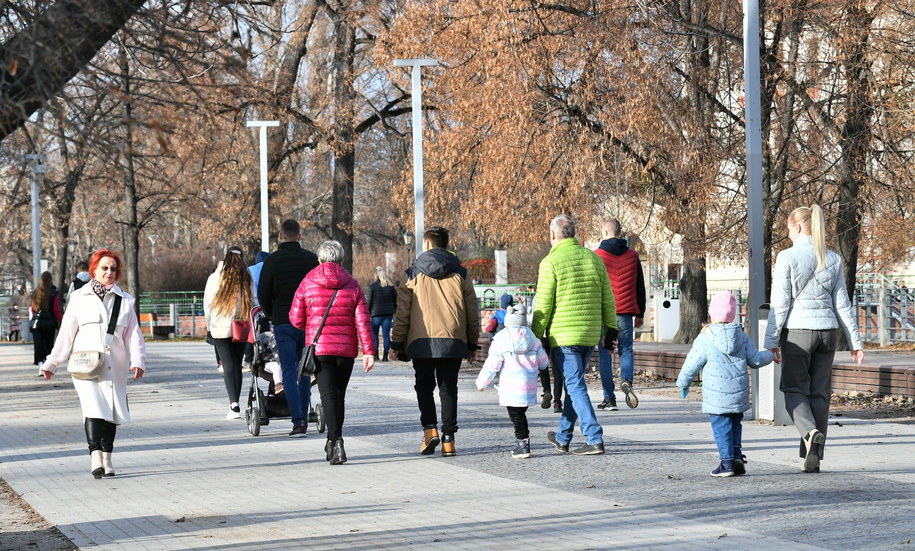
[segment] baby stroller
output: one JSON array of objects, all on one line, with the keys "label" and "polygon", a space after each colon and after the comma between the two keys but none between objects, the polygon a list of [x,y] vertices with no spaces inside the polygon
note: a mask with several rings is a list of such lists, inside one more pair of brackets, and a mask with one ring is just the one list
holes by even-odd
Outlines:
[{"label": "baby stroller", "polygon": [[[254,436],[259,436],[261,426],[269,425],[269,419],[290,418],[289,408],[284,394],[275,392],[278,384],[273,378],[281,376],[274,334],[269,321],[260,307],[254,307],[250,315],[250,321],[254,336],[251,386],[249,390],[245,418],[248,430]],[[326,428],[322,404],[312,405],[308,414],[308,422],[317,425],[319,434],[325,432]],[[268,382],[266,393],[261,387],[260,380]]]}]

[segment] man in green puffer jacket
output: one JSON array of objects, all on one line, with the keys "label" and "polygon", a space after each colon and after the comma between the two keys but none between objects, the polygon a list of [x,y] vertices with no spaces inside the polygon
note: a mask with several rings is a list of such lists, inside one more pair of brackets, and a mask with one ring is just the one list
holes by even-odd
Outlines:
[{"label": "man in green puffer jacket", "polygon": [[531,328],[538,337],[548,336],[554,366],[560,367],[565,378],[566,395],[558,431],[548,433],[548,438],[561,453],[568,453],[575,421],[579,419],[581,432],[587,437],[587,443],[571,452],[580,455],[598,455],[604,453],[602,430],[590,401],[584,376],[584,370],[595,347],[600,340],[602,331],[606,333],[604,344],[610,351],[618,333],[614,299],[606,269],[600,258],[592,251],[581,246],[575,238],[575,221],[567,215],[559,215],[550,222],[551,251],[540,263],[533,318]]}]

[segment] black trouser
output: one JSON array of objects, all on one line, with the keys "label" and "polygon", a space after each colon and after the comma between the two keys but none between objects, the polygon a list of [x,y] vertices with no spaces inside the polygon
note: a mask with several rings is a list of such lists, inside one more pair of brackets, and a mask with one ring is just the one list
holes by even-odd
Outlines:
[{"label": "black trouser", "polygon": [[435,402],[433,393],[438,383],[441,404],[442,422],[442,433],[446,435],[452,435],[458,430],[457,421],[457,403],[458,391],[457,386],[458,374],[462,358],[413,358],[413,364],[415,372],[415,388],[420,412],[420,421],[424,428],[437,428],[437,419]]},{"label": "black trouser", "polygon": [[85,418],[84,425],[90,454],[94,451],[100,450],[104,452],[113,452],[113,443],[116,433],[117,425],[103,419],[95,418]]},{"label": "black trouser", "polygon": [[523,440],[529,438],[529,433],[528,422],[526,416],[527,407],[517,407],[507,406],[509,416],[513,424],[515,436],[516,440]]},{"label": "black trouser", "polygon": [[48,330],[34,329],[32,331],[34,346],[34,364],[37,366],[39,362],[44,362],[52,350],[54,342],[55,329]]},{"label": "black trouser", "polygon": [[354,365],[354,358],[334,356],[315,356],[320,369],[317,374],[317,378],[327,432],[328,440],[335,441],[341,437],[345,414],[345,396],[348,383],[351,377]]},{"label": "black trouser", "polygon": [[225,385],[230,404],[239,402],[242,383],[242,377],[241,364],[246,342],[233,342],[230,336],[227,338],[214,338],[214,345],[217,353],[222,362]]},{"label": "black trouser", "polygon": [[13,330],[9,332],[8,340],[11,341],[19,341],[20,339],[20,330]]}]

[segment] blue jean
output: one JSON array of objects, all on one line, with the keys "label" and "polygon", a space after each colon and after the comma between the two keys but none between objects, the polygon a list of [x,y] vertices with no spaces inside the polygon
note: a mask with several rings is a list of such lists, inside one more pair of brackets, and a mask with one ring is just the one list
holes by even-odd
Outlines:
[{"label": "blue jean", "polygon": [[[633,347],[634,321],[634,314],[617,314],[617,320],[618,328],[617,349],[620,359],[620,380],[632,381],[634,370]],[[613,366],[612,353],[599,344],[598,349],[599,355],[598,362],[604,400],[608,400],[614,396],[615,388],[613,377]],[[603,332],[600,339],[603,343]]]},{"label": "blue jean", "polygon": [[584,367],[588,362],[593,351],[594,346],[559,346],[552,349],[553,365],[561,367],[564,378],[566,393],[556,439],[560,444],[567,444],[571,441],[575,422],[579,420],[581,432],[586,436],[588,444],[602,443],[602,427],[597,421],[596,416],[589,397],[584,376]]},{"label": "blue jean", "polygon": [[383,342],[383,355],[387,355],[390,348],[390,333],[393,316],[373,316],[371,319],[376,354],[378,349],[378,333],[380,328],[382,332]]},{"label": "blue jean", "polygon": [[743,413],[729,413],[727,414],[709,414],[713,434],[721,460],[733,460],[741,457],[742,439],[742,425]]},{"label": "blue jean", "polygon": [[311,395],[311,389],[310,378],[304,377],[300,383],[298,379],[298,364],[304,345],[304,332],[289,324],[276,324],[274,328],[276,343],[276,349],[283,374],[284,391],[289,407],[293,425],[306,424]]}]

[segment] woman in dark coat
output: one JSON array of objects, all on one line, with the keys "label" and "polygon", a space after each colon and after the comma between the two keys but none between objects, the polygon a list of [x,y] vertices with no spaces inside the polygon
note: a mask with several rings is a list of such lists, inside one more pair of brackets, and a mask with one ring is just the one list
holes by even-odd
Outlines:
[{"label": "woman in dark coat", "polygon": [[34,345],[34,363],[38,368],[37,376],[43,376],[41,368],[46,358],[53,348],[55,334],[63,316],[57,289],[52,284],[52,275],[48,272],[43,272],[40,277],[39,285],[32,294],[30,306],[30,328],[32,333]]},{"label": "woman in dark coat", "polygon": [[366,297],[371,317],[372,328],[375,344],[376,356],[378,347],[378,333],[381,328],[383,340],[383,354],[380,361],[388,361],[388,355],[390,347],[390,338],[391,326],[396,307],[397,297],[396,287],[392,284],[390,276],[385,268],[379,266],[375,268],[376,280],[369,288]]}]

